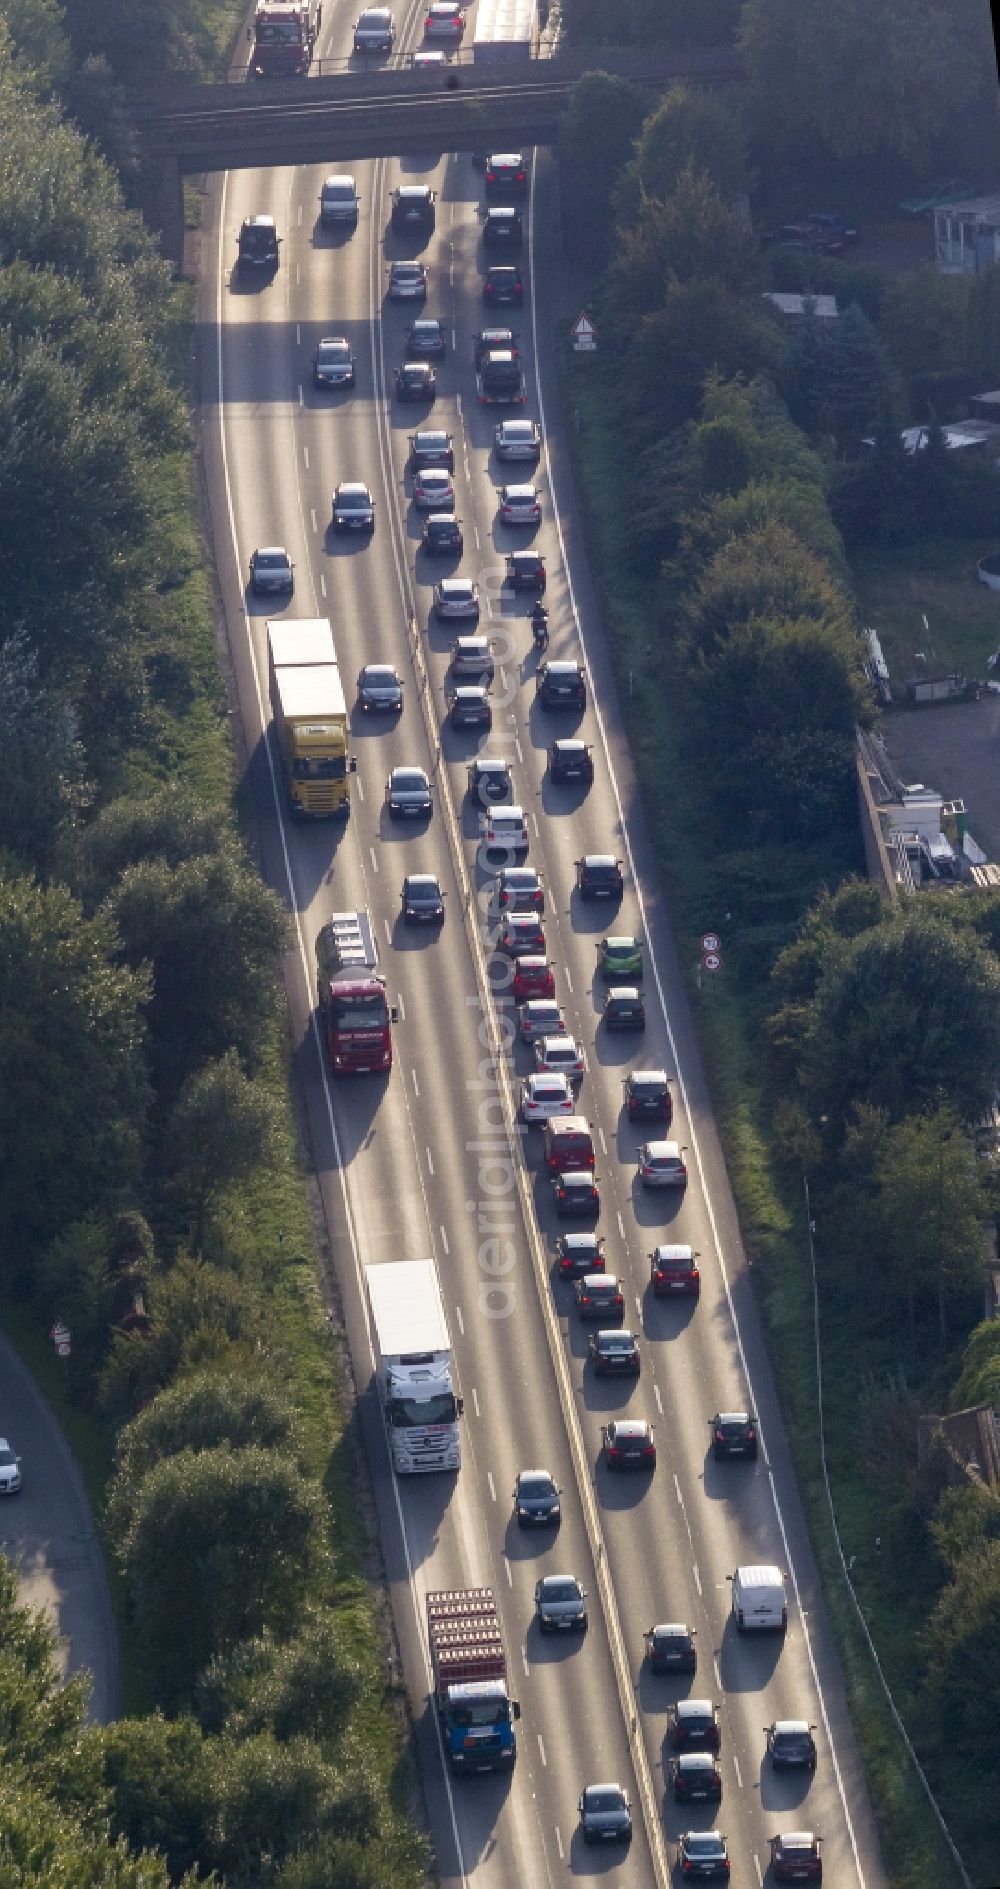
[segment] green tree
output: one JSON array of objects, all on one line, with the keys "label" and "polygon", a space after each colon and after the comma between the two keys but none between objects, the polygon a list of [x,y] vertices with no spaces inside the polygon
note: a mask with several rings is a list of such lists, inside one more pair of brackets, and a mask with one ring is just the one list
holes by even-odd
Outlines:
[{"label": "green tree", "polygon": [[239,1741],[266,1731],[284,1742],[299,1732],[318,1742],[328,1754],[342,1742],[350,1716],[365,1688],[361,1670],[339,1617],[329,1612],[306,1615],[298,1624],[294,1638],[283,1642],[266,1633],[214,1659],[199,1684],[197,1696],[198,1717],[204,1729]]},{"label": "green tree", "polygon": [[823,562],[784,525],[776,522],[723,544],[710,560],[683,604],[682,622],[693,656],[711,658],[738,626],[760,619],[772,621],[809,619],[830,625],[831,632],[849,643],[853,636],[853,620],[847,596]]},{"label": "green tree", "polygon": [[959,1410],[980,1403],[989,1403],[1000,1406],[1000,1321],[990,1318],[976,1326],[969,1337],[963,1354],[961,1373],[953,1387],[950,1401],[952,1409]]},{"label": "green tree", "polygon": [[889,278],[883,285],[879,326],[881,336],[899,372],[909,379],[924,373],[959,370],[963,364],[963,341],[972,285],[965,277],[944,276],[930,264]]},{"label": "green tree", "polygon": [[748,114],[755,140],[770,162],[802,160],[820,171],[853,159],[873,164],[903,159],[918,167],[932,160],[934,140],[949,130],[985,86],[978,39],[961,44],[946,10],[935,0],[830,0],[821,17],[795,0],[747,0],[742,13],[741,40],[749,78]]},{"label": "green tree", "polygon": [[196,1066],[233,1048],[249,1068],[258,1065],[274,1007],[277,958],[285,939],[286,917],[279,899],[240,858],[229,852],[183,859],[175,866],[160,858],[127,867],[104,907],[120,931],[125,958],[133,965],[150,964],[154,992],[147,1012],[160,1093],[176,1091]]},{"label": "green tree", "polygon": [[76,854],[65,861],[69,874],[82,880],[89,895],[99,898],[110,892],[128,868],[157,858],[173,868],[199,856],[221,854],[233,846],[232,838],[217,811],[206,807],[186,784],[170,780],[139,799],[130,794],[105,805],[76,840]]},{"label": "green tree", "polygon": [[560,205],[564,239],[570,253],[600,268],[608,258],[612,230],[611,198],[617,176],[629,159],[646,110],[643,92],[629,82],[598,71],[585,75],[575,86],[560,125],[559,145]]},{"label": "green tree", "polygon": [[849,548],[867,544],[901,545],[913,541],[916,534],[915,479],[913,459],[905,450],[897,420],[890,408],[885,407],[875,425],[873,448],[862,447],[857,456],[838,466],[830,493],[830,511]]},{"label": "green tree", "polygon": [[957,1756],[970,1758],[990,1746],[1000,1710],[1000,1541],[994,1540],[963,1555],[931,1615],[923,1640],[930,1696],[942,1738]]},{"label": "green tree", "polygon": [[[319,1570],[324,1528],[324,1507],[320,1491],[287,1453],[250,1446],[237,1450],[222,1446],[200,1451],[182,1451],[154,1465],[138,1487],[128,1526],[117,1544],[121,1565],[129,1581],[133,1615],[158,1702],[171,1711],[190,1697],[198,1677],[212,1657],[239,1640],[271,1627],[280,1632],[292,1628]],[[178,1636],[177,1621],[185,1622],[184,1636]]]},{"label": "green tree", "polygon": [[117,937],[108,918],[85,919],[75,900],[60,886],[43,890],[30,881],[0,876],[0,1232],[8,1274],[73,1219],[110,1200],[136,1173],[147,1098],[140,1009],[149,988],[145,974],[115,965]]},{"label": "green tree", "polygon": [[759,532],[775,524],[783,526],[817,557],[835,569],[844,562],[841,541],[820,488],[790,480],[773,479],[748,481],[738,492],[716,498],[710,504],[682,519],[678,563],[689,578],[706,565],[729,541]]},{"label": "green tree", "polygon": [[110,1794],[112,1835],[135,1849],[152,1850],[163,1857],[172,1881],[177,1882],[190,1870],[201,1873],[210,1867],[214,1842],[213,1833],[222,1791],[219,1741],[205,1739],[197,1723],[187,1716],[168,1721],[156,1712],[140,1718],[119,1720],[107,1727],[103,1739],[104,1779]]},{"label": "green tree", "polygon": [[739,120],[722,100],[712,93],[679,83],[673,85],[657,110],[646,119],[636,144],[635,156],[623,173],[616,194],[618,215],[632,220],[644,198],[667,199],[677,188],[684,173],[691,170],[707,178],[724,201],[730,203],[747,190],[747,166],[745,145]]},{"label": "green tree", "polygon": [[794,326],[789,345],[789,403],[794,417],[810,432],[831,435],[841,451],[855,449],[885,413],[893,408],[895,393],[891,364],[870,320],[856,304],[850,304],[833,320],[808,313]]},{"label": "green tree", "polygon": [[875,928],[846,943],[824,972],[817,990],[800,1059],[801,1079],[817,1110],[842,1122],[852,1102],[866,1101],[885,1111],[892,1123],[949,1101],[964,1121],[976,1120],[992,1098],[1000,1053],[1000,967],[988,952],[927,906],[909,904]]},{"label": "green tree", "polygon": [[225,1372],[259,1370],[267,1333],[264,1311],[251,1286],[231,1272],[184,1255],[173,1266],[170,1273],[152,1280],[147,1301],[153,1324],[148,1338],[115,1332],[100,1377],[99,1402],[104,1413],[120,1423],[131,1418],[183,1369],[216,1368]]},{"label": "green tree", "polygon": [[196,1070],[185,1082],[167,1124],[165,1148],[173,1189],[184,1203],[193,1245],[200,1249],[211,1204],[258,1168],[278,1128],[277,1110],[269,1090],[245,1075],[233,1050]]},{"label": "green tree", "polygon": [[[636,324],[662,310],[667,292],[680,284],[743,296],[763,284],[763,267],[758,246],[736,212],[722,198],[708,177],[689,167],[682,172],[670,197],[664,201],[648,198],[641,203],[635,222],[619,231],[616,252],[607,276],[606,292],[617,335],[626,343],[632,343]],[[723,376],[741,369],[721,362],[718,370]],[[756,362],[750,357],[743,367],[747,373],[755,372]],[[701,384],[708,369],[690,376]]]},{"label": "green tree", "polygon": [[920,1116],[909,1115],[888,1128],[872,1177],[877,1202],[871,1263],[885,1268],[898,1296],[905,1297],[913,1336],[917,1296],[924,1294],[936,1297],[942,1343],[948,1338],[948,1300],[957,1292],[969,1292],[982,1282],[985,1254],[983,1221],[984,1197],[974,1148],[953,1109],[945,1107]]}]

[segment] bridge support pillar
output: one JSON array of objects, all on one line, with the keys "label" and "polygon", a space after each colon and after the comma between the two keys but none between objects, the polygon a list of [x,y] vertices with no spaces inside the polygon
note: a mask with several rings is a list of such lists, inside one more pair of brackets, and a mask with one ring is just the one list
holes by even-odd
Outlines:
[{"label": "bridge support pillar", "polygon": [[149,178],[145,204],[146,219],[157,238],[162,256],[179,271],[183,264],[184,238],[184,213],[183,180],[180,164],[176,157],[164,155],[158,158]]}]

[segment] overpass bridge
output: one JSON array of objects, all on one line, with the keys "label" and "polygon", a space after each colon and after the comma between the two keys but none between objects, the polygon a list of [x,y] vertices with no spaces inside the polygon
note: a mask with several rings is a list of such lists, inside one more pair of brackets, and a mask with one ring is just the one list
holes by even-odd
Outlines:
[{"label": "overpass bridge", "polygon": [[160,232],[164,253],[179,262],[183,239],[182,178],[185,173],[309,163],[333,164],[372,157],[532,146],[554,142],[575,83],[599,61],[599,69],[662,91],[676,78],[713,87],[740,84],[743,70],[737,54],[726,52],[657,53],[656,49],[601,50],[600,54],[532,59],[514,68],[456,63],[442,70],[395,68],[255,84],[161,88],[154,96],[133,98],[130,109],[144,158],[157,175],[157,190],[149,211]]}]

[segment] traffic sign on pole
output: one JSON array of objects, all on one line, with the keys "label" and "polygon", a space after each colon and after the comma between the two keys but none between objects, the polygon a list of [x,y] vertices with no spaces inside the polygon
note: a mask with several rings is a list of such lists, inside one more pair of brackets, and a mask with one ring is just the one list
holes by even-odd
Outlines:
[{"label": "traffic sign on pole", "polygon": [[704,952],[702,962],[705,970],[712,973],[716,972],[721,968],[722,960],[720,952],[711,951]]},{"label": "traffic sign on pole", "polygon": [[571,331],[575,351],[594,351],[596,347],[596,331],[593,321],[586,311],[581,311],[573,325]]},{"label": "traffic sign on pole", "polygon": [[61,1321],[57,1321],[50,1330],[50,1337],[54,1344],[57,1356],[61,1358],[68,1358],[71,1354],[71,1332]]},{"label": "traffic sign on pole", "polygon": [[721,941],[718,935],[713,932],[707,932],[702,936],[701,943],[703,952],[710,953],[718,953],[721,949]]}]

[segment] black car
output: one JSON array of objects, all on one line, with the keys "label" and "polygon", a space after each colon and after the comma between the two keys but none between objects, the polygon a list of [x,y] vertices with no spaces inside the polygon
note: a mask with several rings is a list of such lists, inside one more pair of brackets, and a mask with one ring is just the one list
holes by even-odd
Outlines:
[{"label": "black car", "polygon": [[535,685],[536,697],[544,708],[580,710],[586,707],[587,695],[585,674],[581,666],[573,661],[557,660],[542,662],[536,672]]},{"label": "black car", "polygon": [[685,1880],[696,1878],[707,1879],[717,1877],[729,1878],[731,1866],[725,1837],[718,1831],[690,1831],[682,1834],[678,1843],[678,1859],[681,1877]]},{"label": "black car", "polygon": [[581,1319],[589,1321],[601,1320],[622,1322],[624,1315],[624,1295],[617,1276],[603,1271],[577,1277],[575,1285],[575,1299],[576,1309]]},{"label": "black car", "polygon": [[649,1629],[645,1636],[646,1655],[649,1671],[655,1674],[667,1674],[675,1671],[693,1673],[697,1666],[697,1655],[694,1641],[696,1632],[682,1623],[661,1623]]},{"label": "black car", "polygon": [[815,1770],[817,1762],[817,1751],[813,1735],[816,1727],[805,1721],[795,1720],[779,1720],[765,1728],[767,1754],[776,1769],[805,1769],[811,1772]]},{"label": "black car", "polygon": [[516,266],[507,264],[494,264],[489,267],[484,280],[483,301],[487,306],[522,305],[524,297],[524,285],[520,270]]},{"label": "black car", "polygon": [[588,1171],[566,1171],[555,1176],[552,1181],[553,1195],[557,1214],[561,1217],[579,1216],[597,1219],[600,1213],[600,1191],[596,1176]]},{"label": "black car", "polygon": [[410,453],[409,464],[412,472],[427,467],[441,467],[453,473],[455,468],[454,442],[452,434],[439,429],[420,429],[410,436]]},{"label": "black car", "polygon": [[395,370],[395,396],[402,402],[433,402],[436,392],[436,376],[434,368],[428,360],[406,362]]},{"label": "black car", "polygon": [[546,574],[544,558],[537,552],[530,550],[509,553],[506,562],[506,581],[515,591],[520,590],[534,591],[543,594],[546,588]]},{"label": "black car", "polygon": [[656,1448],[651,1424],[642,1419],[620,1419],[612,1422],[602,1428],[602,1439],[604,1459],[609,1471],[628,1469],[654,1469],[656,1465]]},{"label": "black car", "polygon": [[476,333],[473,338],[473,348],[474,366],[477,373],[480,371],[487,356],[496,352],[510,353],[516,357],[519,353],[517,342],[517,335],[508,327],[489,326]]},{"label": "black car", "polygon": [[589,1356],[595,1375],[623,1375],[638,1376],[640,1372],[640,1356],[637,1340],[633,1333],[619,1329],[603,1329],[591,1334],[588,1346]]},{"label": "black car", "polygon": [[512,205],[495,205],[487,209],[483,217],[483,240],[485,246],[512,251],[520,250],[523,236],[521,213]]},{"label": "black car", "polygon": [[699,1750],[717,1753],[721,1745],[721,1730],[718,1710],[709,1698],[679,1700],[671,1707],[669,1717],[669,1734],[672,1750],[676,1753],[692,1750]]},{"label": "black car", "polygon": [[428,186],[423,184],[399,185],[393,192],[391,216],[391,227],[395,230],[429,232],[434,230],[436,218],[435,205],[435,192]]},{"label": "black car", "polygon": [[488,197],[499,192],[504,194],[505,198],[526,196],[528,188],[528,171],[526,161],[521,152],[489,154],[485,161],[485,189]]},{"label": "black car", "polygon": [[668,1125],[672,1122],[673,1106],[668,1079],[665,1070],[643,1069],[631,1071],[624,1081],[625,1105],[629,1121],[649,1119],[661,1121]]},{"label": "black car", "polygon": [[404,878],[401,896],[402,916],[405,924],[420,923],[440,924],[444,918],[444,896],[436,876],[421,873],[408,875]]},{"label": "black car", "polygon": [[558,1269],[561,1277],[573,1281],[591,1273],[603,1273],[606,1269],[604,1250],[604,1238],[593,1232],[576,1232],[560,1235],[555,1246]]},{"label": "black car", "polygon": [[581,898],[613,901],[621,898],[624,888],[624,874],[622,861],[609,854],[590,854],[576,861],[576,882]]},{"label": "black car", "polygon": [[451,726],[457,728],[475,728],[488,730],[492,728],[492,711],[488,690],[485,685],[463,684],[451,690],[448,696],[448,718]]},{"label": "black car", "polygon": [[595,778],[591,745],[577,738],[559,738],[550,745],[547,752],[549,775],[553,783],[563,783],[581,781],[589,784]]},{"label": "black car", "polygon": [[670,1784],[674,1800],[680,1802],[701,1801],[720,1802],[722,1797],[722,1772],[718,1761],[711,1752],[684,1752],[671,1760],[669,1766]]},{"label": "black car", "polygon": [[416,357],[431,359],[442,359],[446,352],[446,341],[444,329],[441,322],[435,318],[421,318],[410,325],[406,332],[407,351],[411,358]]},{"label": "black car", "polygon": [[720,1412],[711,1420],[713,1457],[718,1461],[733,1458],[756,1459],[758,1448],[756,1419],[749,1412]]},{"label": "black car", "polygon": [[467,769],[467,790],[470,797],[481,805],[511,800],[513,789],[510,763],[499,758],[481,755],[470,763]]},{"label": "black car", "polygon": [[602,1020],[607,1029],[613,1031],[645,1031],[645,1010],[642,992],[638,986],[611,986],[606,993],[602,1013]]},{"label": "black car", "polygon": [[519,1472],[513,1493],[514,1513],[519,1526],[523,1527],[536,1525],[549,1526],[558,1523],[561,1517],[560,1490],[550,1473],[542,1469],[532,1469]]},{"label": "black car", "polygon": [[403,708],[403,685],[395,667],[388,664],[368,664],[359,673],[357,683],[359,705],[366,712],[398,713]]},{"label": "black car", "polygon": [[279,250],[280,242],[273,217],[266,215],[255,215],[244,220],[239,231],[237,266],[240,274],[272,274],[279,267]]},{"label": "black car", "polygon": [[313,356],[313,384],[320,389],[332,388],[355,385],[355,366],[349,342],[345,337],[329,336],[320,340]]},{"label": "black car", "polygon": [[461,523],[452,513],[430,514],[424,519],[420,547],[428,556],[442,556],[461,555],[464,545]]},{"label": "black car", "polygon": [[293,564],[284,547],[260,547],[252,553],[249,566],[250,591],[255,595],[278,594],[291,595],[294,587]]}]

